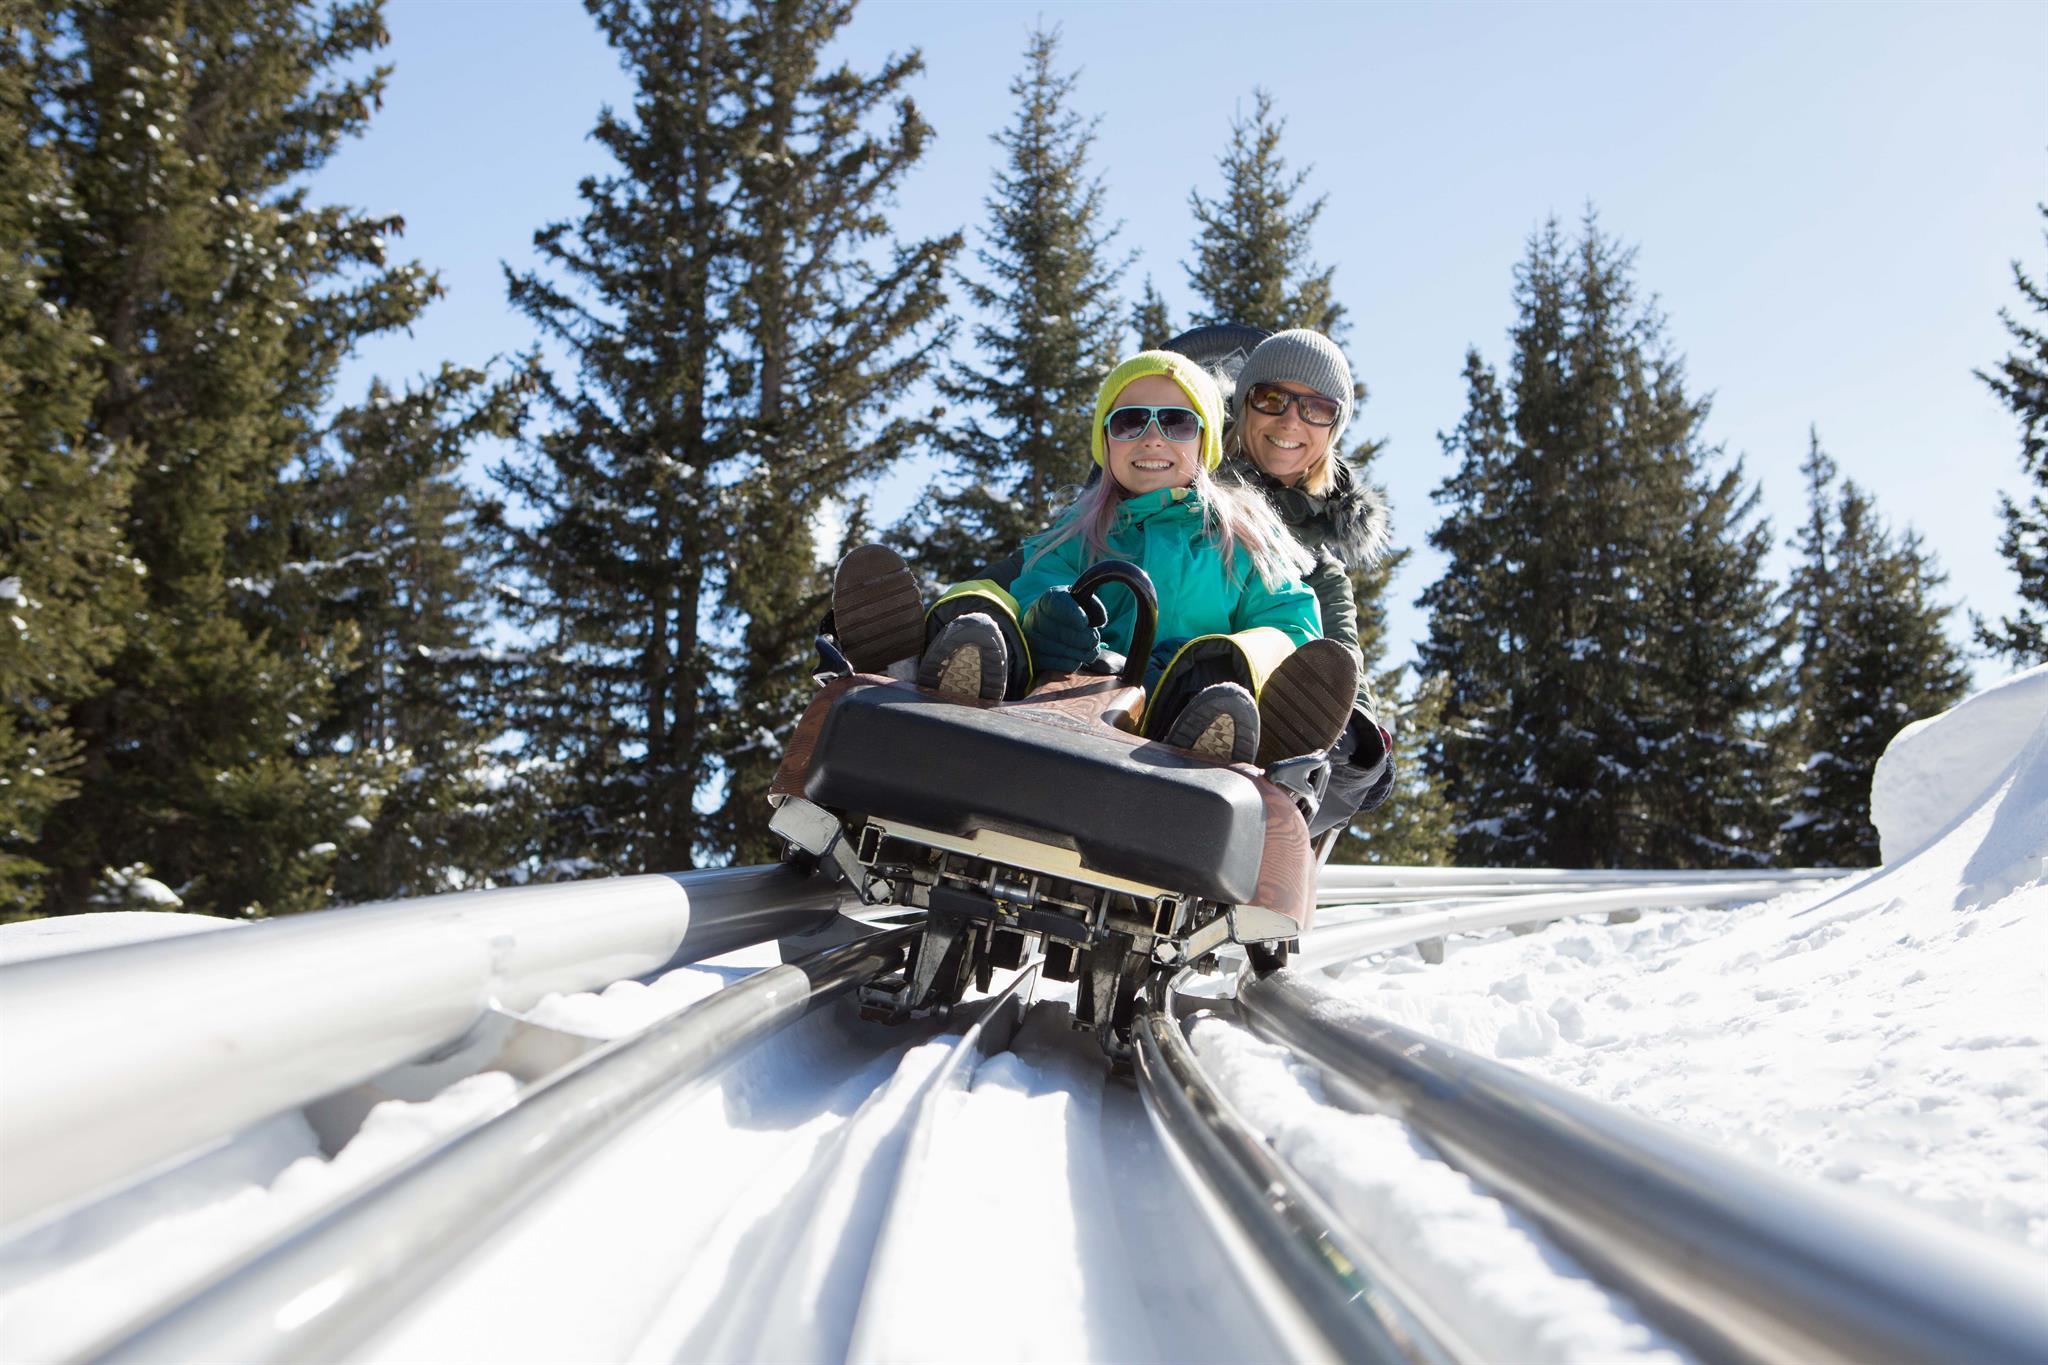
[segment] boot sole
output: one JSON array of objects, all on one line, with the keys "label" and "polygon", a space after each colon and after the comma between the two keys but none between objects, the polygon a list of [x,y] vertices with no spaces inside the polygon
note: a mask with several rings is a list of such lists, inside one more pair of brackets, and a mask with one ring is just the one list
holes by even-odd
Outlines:
[{"label": "boot sole", "polygon": [[1236,729],[1235,718],[1227,714],[1214,717],[1189,747],[1192,752],[1216,762],[1228,764],[1235,761]]},{"label": "boot sole", "polygon": [[897,554],[883,546],[865,545],[852,550],[841,563],[835,576],[833,608],[841,651],[856,671],[874,673],[922,652],[925,642],[924,610],[915,577]]},{"label": "boot sole", "polygon": [[943,663],[932,686],[934,690],[953,696],[980,698],[983,694],[984,667],[980,649],[969,646],[964,646],[955,650]]},{"label": "boot sole", "polygon": [[1259,701],[1261,727],[1258,762],[1262,767],[1283,759],[1327,750],[1341,733],[1356,699],[1357,666],[1349,651],[1332,641],[1318,640],[1302,646],[1281,663],[1262,691]]}]

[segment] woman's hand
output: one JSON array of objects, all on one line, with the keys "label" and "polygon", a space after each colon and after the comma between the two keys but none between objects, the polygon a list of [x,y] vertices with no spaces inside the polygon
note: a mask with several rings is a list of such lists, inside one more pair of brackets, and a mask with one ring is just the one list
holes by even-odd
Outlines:
[{"label": "woman's hand", "polygon": [[1023,614],[1019,625],[1031,648],[1033,668],[1039,672],[1076,672],[1096,659],[1103,650],[1100,628],[1107,621],[1100,603],[1091,599],[1085,607],[1064,585],[1046,589]]}]

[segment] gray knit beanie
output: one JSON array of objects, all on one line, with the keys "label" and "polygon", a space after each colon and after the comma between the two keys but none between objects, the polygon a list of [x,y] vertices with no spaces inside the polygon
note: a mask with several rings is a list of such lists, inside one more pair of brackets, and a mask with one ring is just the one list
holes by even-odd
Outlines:
[{"label": "gray knit beanie", "polygon": [[1327,335],[1308,329],[1293,329],[1274,334],[1258,345],[1237,375],[1233,411],[1242,415],[1244,398],[1253,384],[1264,382],[1287,382],[1303,384],[1341,405],[1339,416],[1331,431],[1330,448],[1333,458],[1341,458],[1341,437],[1352,415],[1354,391],[1351,371],[1339,347]]}]

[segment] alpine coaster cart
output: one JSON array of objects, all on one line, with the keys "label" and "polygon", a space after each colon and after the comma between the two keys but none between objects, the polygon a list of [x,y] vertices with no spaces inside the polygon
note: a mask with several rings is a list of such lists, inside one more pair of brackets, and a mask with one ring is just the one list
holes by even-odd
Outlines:
[{"label": "alpine coaster cart", "polygon": [[[1127,1059],[1135,1002],[1181,967],[1214,968],[1219,947],[1240,944],[1260,974],[1276,970],[1312,917],[1317,856],[1306,827],[1327,781],[1328,763],[1320,753],[1259,768],[1217,762],[1139,735],[1146,695],[1141,683],[1157,626],[1157,598],[1149,578],[1135,565],[1113,560],[1092,566],[1070,590],[1085,601],[1107,582],[1125,585],[1139,603],[1132,646],[1120,675],[1047,674],[1018,702],[950,696],[882,676],[831,667],[794,732],[770,790],[773,830],[827,875],[843,876],[865,904],[920,910],[925,925],[906,969],[872,983],[862,991],[863,1013],[894,1022],[959,1002],[970,982],[986,991],[995,968],[1017,968],[1042,949],[1046,977],[1076,984],[1075,1027],[1092,1030],[1111,1059]],[[821,657],[836,661],[838,651],[821,638]]]}]

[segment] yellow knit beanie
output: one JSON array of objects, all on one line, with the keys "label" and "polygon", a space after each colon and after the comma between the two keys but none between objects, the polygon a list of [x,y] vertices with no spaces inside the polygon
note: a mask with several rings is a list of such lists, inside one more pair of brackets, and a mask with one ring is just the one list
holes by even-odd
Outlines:
[{"label": "yellow knit beanie", "polygon": [[1137,379],[1153,375],[1165,375],[1175,382],[1202,418],[1201,455],[1205,469],[1213,471],[1222,459],[1221,435],[1223,405],[1219,389],[1211,376],[1194,361],[1176,352],[1153,350],[1136,353],[1115,367],[1103,382],[1096,399],[1092,437],[1092,450],[1095,463],[1106,468],[1106,445],[1104,424],[1123,389]]}]

